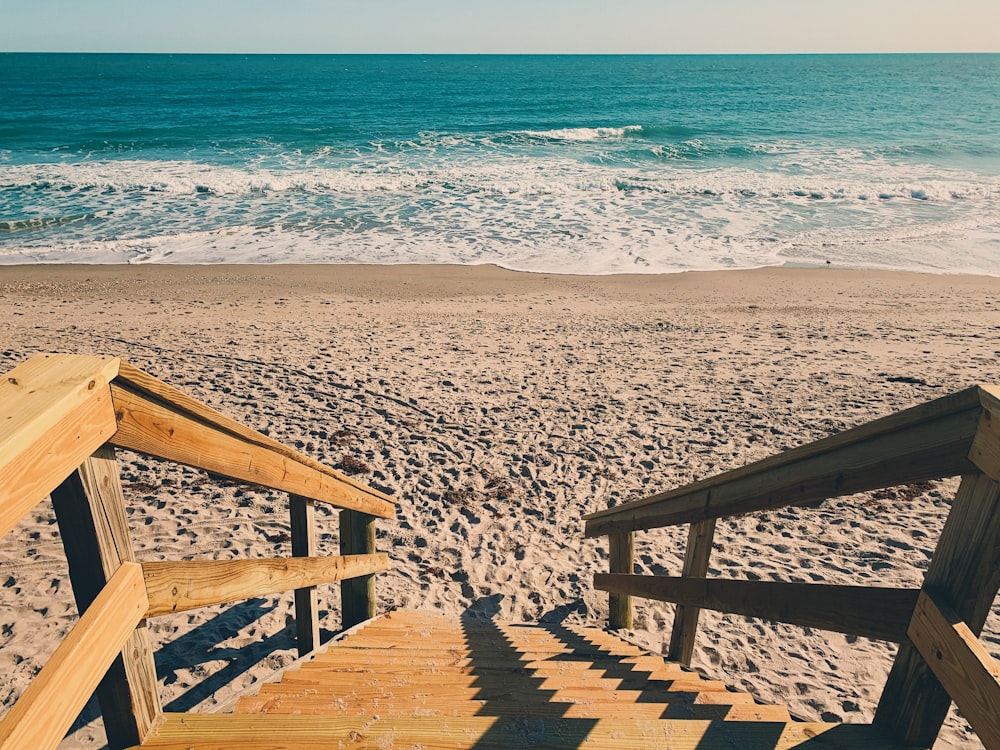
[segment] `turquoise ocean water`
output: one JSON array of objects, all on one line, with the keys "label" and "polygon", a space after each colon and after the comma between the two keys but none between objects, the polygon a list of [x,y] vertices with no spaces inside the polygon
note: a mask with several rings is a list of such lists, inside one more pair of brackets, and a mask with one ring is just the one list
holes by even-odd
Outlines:
[{"label": "turquoise ocean water", "polygon": [[1000,55],[696,56],[263,56],[0,54],[0,262],[247,262],[494,263],[520,270],[579,273],[656,272],[807,263],[1000,275]]}]

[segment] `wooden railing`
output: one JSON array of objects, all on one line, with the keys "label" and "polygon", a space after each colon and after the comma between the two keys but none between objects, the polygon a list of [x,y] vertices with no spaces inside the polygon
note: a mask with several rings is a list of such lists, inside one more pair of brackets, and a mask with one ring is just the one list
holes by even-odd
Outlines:
[{"label": "wooden railing", "polygon": [[[160,615],[294,589],[299,653],[309,653],[320,644],[316,585],[341,581],[343,628],[363,621],[375,615],[374,575],[388,567],[387,555],[375,553],[374,519],[395,517],[393,499],[228,418],[117,358],[47,354],[36,356],[6,374],[0,382],[0,534],[6,534],[39,502],[51,496],[69,566],[70,577],[81,618],[0,724],[0,748],[32,750],[56,747],[94,691],[98,695],[110,747],[123,748],[141,743],[163,714],[146,620]],[[137,563],[129,530],[115,446],[181,463],[227,478],[289,493],[292,557],[230,561],[208,560]],[[340,557],[317,557],[314,518],[316,501],[340,508]]]},{"label": "wooden railing", "polygon": [[[701,608],[893,641],[901,644],[873,720],[906,747],[931,747],[954,700],[988,749],[1000,748],[1000,664],[987,653],[978,639],[1000,586],[1000,387],[977,386],[697,483],[585,516],[587,537],[610,537],[610,573],[595,575],[595,586],[610,593],[610,625],[615,628],[632,628],[632,596],[677,603],[668,656],[690,664]],[[707,578],[717,518],[810,503],[844,495],[958,475],[962,476],[960,487],[920,589],[908,589],[715,579]],[[681,577],[634,575],[634,532],[679,524],[691,524]]]}]

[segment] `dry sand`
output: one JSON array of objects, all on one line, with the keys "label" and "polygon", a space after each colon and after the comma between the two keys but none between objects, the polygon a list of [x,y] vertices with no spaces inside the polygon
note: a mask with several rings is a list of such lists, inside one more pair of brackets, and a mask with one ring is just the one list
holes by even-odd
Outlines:
[{"label": "dry sand", "polygon": [[[360,477],[399,499],[398,520],[380,523],[378,547],[389,553],[395,568],[377,581],[381,608],[406,607],[460,615],[468,610],[520,621],[561,618],[600,623],[606,616],[607,596],[591,588],[592,574],[607,570],[607,542],[583,539],[580,515],[728,469],[978,382],[1000,382],[1000,279],[793,269],[635,277],[579,277],[515,274],[489,267],[31,267],[0,269],[0,357],[6,370],[40,350],[118,355],[197,398],[323,461],[361,470]],[[724,521],[717,536],[711,574],[752,579],[919,586],[957,484],[951,480],[932,484],[913,500],[892,492]],[[889,644],[704,612],[695,666],[809,719],[869,721],[896,648]],[[138,556],[143,560],[285,554],[290,550],[285,496],[211,481],[200,472],[122,453],[124,481]],[[215,705],[295,658],[287,596],[153,620],[164,703],[175,711]],[[56,527],[47,501],[2,541],[0,565],[0,705],[10,705],[74,620],[75,610]],[[680,573],[684,529],[638,534],[637,564],[642,573]],[[634,640],[659,650],[668,638],[671,605],[640,602]],[[65,746],[100,747],[103,731],[90,706]],[[952,715],[937,747],[977,747],[963,722]],[[337,519],[321,518],[322,551],[336,553]],[[320,597],[329,610],[324,627],[338,629],[338,596],[333,586]],[[988,650],[1000,656],[1000,622],[995,611],[984,636]]]}]

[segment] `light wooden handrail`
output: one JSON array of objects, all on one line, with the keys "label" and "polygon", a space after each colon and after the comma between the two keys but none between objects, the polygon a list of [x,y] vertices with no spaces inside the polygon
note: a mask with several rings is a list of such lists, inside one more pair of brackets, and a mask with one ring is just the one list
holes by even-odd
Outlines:
[{"label": "light wooden handrail", "polygon": [[143,616],[148,606],[141,568],[137,563],[123,563],[91,606],[82,616],[40,672],[0,723],[0,746],[5,750],[45,750],[58,745]]},{"label": "light wooden handrail", "polygon": [[932,595],[925,591],[920,594],[909,629],[909,637],[988,749],[1000,747],[1000,663],[989,654],[965,622],[947,605],[935,601]]},{"label": "light wooden handrail", "polygon": [[[1000,540],[1000,387],[979,385],[715,477],[585,516],[587,537],[609,536],[609,574],[595,573],[595,587],[610,592],[610,620],[612,627],[629,627],[633,596],[677,603],[669,657],[690,664],[700,608],[900,642],[900,647],[873,722],[907,747],[931,747],[954,698],[988,748],[1000,748],[1000,665],[986,653],[978,639],[1000,584],[995,553]],[[716,519],[961,474],[962,480],[921,589],[899,589],[706,578]],[[691,523],[682,577],[634,575],[630,550],[621,550],[623,542],[631,547],[634,531]]]},{"label": "light wooden handrail", "polygon": [[[162,716],[154,664],[144,618],[295,589],[300,654],[320,645],[315,586],[336,581],[348,586],[343,621],[375,614],[374,574],[388,568],[388,556],[375,553],[374,520],[395,516],[394,499],[229,418],[117,358],[41,354],[14,368],[0,382],[0,534],[9,532],[33,506],[51,494],[81,619],[0,725],[1,750],[55,747],[95,689],[100,702],[110,745],[116,750],[142,742]],[[219,560],[135,563],[114,445],[290,494],[292,557],[257,560]],[[314,501],[340,507],[344,555],[323,557],[315,555]]]},{"label": "light wooden handrail", "polygon": [[117,427],[108,384],[117,376],[119,360],[97,357],[45,354],[39,355],[9,371],[0,380],[0,536],[9,532],[31,508],[54,489],[89,456],[115,433]]},{"label": "light wooden handrail", "polygon": [[992,387],[976,386],[838,434],[701,481],[584,516],[587,538],[628,531],[644,530],[808,503],[865,491],[968,473],[978,469],[969,457],[985,403],[997,398]]}]

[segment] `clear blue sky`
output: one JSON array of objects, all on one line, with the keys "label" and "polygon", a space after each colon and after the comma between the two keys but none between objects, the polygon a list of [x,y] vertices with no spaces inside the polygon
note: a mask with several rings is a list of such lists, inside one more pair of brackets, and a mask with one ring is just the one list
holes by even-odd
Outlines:
[{"label": "clear blue sky", "polygon": [[214,0],[0,0],[0,51],[83,51],[305,53],[778,53],[801,52],[1000,52],[1000,0],[491,0]]}]

